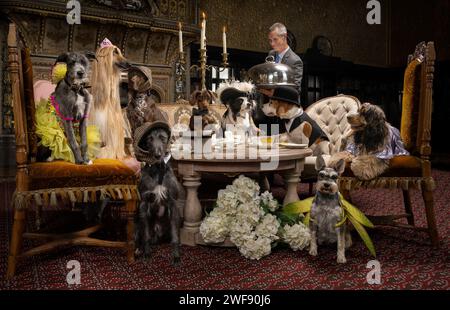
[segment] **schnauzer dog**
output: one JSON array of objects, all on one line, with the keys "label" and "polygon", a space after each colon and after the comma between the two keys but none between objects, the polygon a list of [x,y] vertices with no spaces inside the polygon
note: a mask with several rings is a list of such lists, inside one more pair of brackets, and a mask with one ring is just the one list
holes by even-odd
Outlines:
[{"label": "schnauzer dog", "polygon": [[345,161],[340,159],[335,168],[326,167],[324,159],[319,155],[316,160],[316,169],[318,172],[318,178],[316,186],[316,194],[311,208],[310,219],[310,223],[309,227],[311,232],[311,238],[309,255],[317,256],[317,243],[333,243],[337,242],[337,263],[346,263],[345,253],[345,249],[351,246],[351,237],[345,223],[337,227],[335,226],[343,220],[343,211],[340,200],[337,182],[338,177],[345,169]]},{"label": "schnauzer dog", "polygon": [[180,216],[179,204],[181,199],[180,195],[183,191],[169,164],[166,156],[169,152],[170,128],[167,123],[161,122],[156,122],[152,123],[147,123],[136,130],[135,149],[137,159],[146,163],[141,172],[142,177],[139,186],[141,200],[135,220],[136,224],[135,236],[136,254],[138,255],[142,254],[146,257],[150,256],[151,245],[164,241],[170,240],[173,247],[172,256],[173,263],[176,264],[180,261],[179,238]]},{"label": "schnauzer dog", "polygon": [[[61,55],[57,58],[56,62],[63,62],[67,64],[67,72],[64,78],[58,84],[52,96],[55,101],[55,108],[60,116],[68,142],[73,153],[77,164],[88,164],[89,160],[87,152],[87,119],[92,101],[92,97],[86,88],[89,78],[89,58],[95,58],[94,53],[88,53],[84,54],[78,53],[66,53]],[[76,138],[73,123],[79,122],[79,133],[81,142],[79,146]]]}]

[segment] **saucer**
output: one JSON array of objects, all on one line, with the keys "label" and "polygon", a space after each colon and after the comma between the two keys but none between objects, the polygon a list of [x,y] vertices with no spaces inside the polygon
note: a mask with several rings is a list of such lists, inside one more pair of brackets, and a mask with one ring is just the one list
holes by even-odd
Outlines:
[{"label": "saucer", "polygon": [[278,145],[281,147],[292,149],[303,149],[308,147],[308,144],[300,144],[292,143],[280,142]]}]

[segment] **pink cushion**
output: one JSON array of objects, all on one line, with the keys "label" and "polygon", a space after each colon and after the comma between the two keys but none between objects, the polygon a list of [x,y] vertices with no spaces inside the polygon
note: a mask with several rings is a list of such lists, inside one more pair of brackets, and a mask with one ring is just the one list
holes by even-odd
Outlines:
[{"label": "pink cushion", "polygon": [[50,81],[44,80],[39,80],[35,82],[33,86],[34,90],[34,102],[37,103],[43,99],[43,100],[47,100],[51,94],[52,93],[54,92],[56,85],[52,84]]}]

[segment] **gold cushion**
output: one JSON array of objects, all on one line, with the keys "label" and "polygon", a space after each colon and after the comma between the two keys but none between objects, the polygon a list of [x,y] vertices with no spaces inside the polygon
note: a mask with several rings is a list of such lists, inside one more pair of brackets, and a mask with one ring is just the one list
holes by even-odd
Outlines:
[{"label": "gold cushion", "polygon": [[[407,155],[409,156],[396,156],[390,159],[389,164],[389,168],[382,174],[378,177],[422,177],[422,172],[421,159],[417,157]],[[344,172],[342,176],[347,177],[355,177],[353,173],[350,168],[350,164],[348,163]]]},{"label": "gold cushion", "polygon": [[400,133],[401,137],[407,150],[412,151],[414,150],[417,134],[418,115],[420,96],[420,70],[422,61],[417,58],[410,62],[405,71],[404,79],[401,120]]},{"label": "gold cushion", "polygon": [[92,165],[78,165],[63,161],[45,162],[34,163],[29,166],[29,173],[31,180],[29,186],[29,190],[34,190],[52,188],[75,187],[89,187],[107,185],[132,185],[137,183],[137,178],[134,171],[119,160],[109,159],[96,159]]}]

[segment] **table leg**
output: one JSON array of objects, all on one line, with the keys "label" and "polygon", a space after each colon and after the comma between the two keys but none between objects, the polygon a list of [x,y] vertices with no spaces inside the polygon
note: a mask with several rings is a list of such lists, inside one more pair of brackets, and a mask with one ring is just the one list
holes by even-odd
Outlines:
[{"label": "table leg", "polygon": [[283,205],[299,200],[299,197],[297,191],[297,187],[299,183],[300,179],[300,173],[294,172],[290,172],[292,173],[286,173],[284,176],[287,191],[283,203]]},{"label": "table leg", "polygon": [[196,244],[196,236],[198,233],[202,218],[202,208],[198,196],[198,188],[201,184],[201,175],[183,175],[183,184],[186,190],[186,200],[184,210],[184,221],[183,226],[180,231],[180,240],[181,244],[193,246],[197,245]]}]

